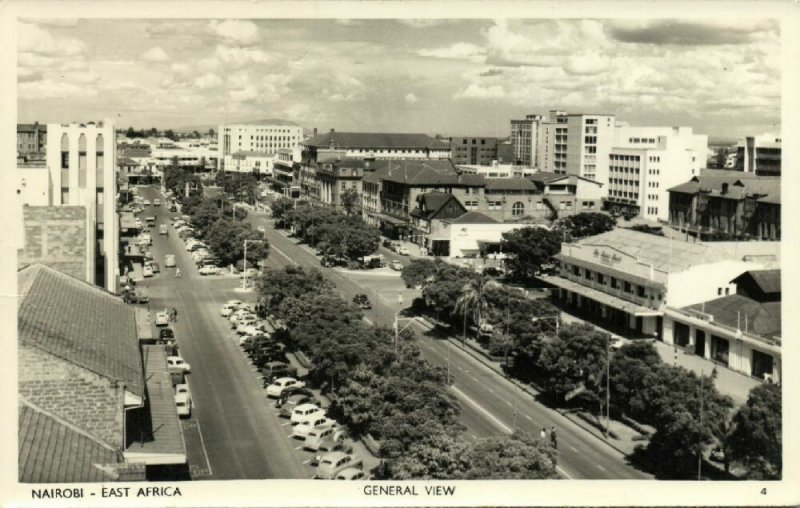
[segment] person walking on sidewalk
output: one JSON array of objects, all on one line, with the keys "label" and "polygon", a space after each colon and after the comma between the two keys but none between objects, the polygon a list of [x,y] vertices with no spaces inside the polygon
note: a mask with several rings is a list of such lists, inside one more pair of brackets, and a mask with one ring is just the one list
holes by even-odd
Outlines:
[{"label": "person walking on sidewalk", "polygon": [[557,449],[557,436],[555,427],[553,426],[551,429],[550,434],[550,438],[551,446],[555,449]]}]

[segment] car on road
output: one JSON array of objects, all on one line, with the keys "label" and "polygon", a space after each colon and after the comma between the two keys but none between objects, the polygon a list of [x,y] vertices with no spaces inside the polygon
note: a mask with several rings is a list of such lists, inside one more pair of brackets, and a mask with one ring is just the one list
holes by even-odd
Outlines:
[{"label": "car on road", "polygon": [[397,250],[397,253],[404,256],[409,256],[410,254],[410,252],[408,248],[404,246],[400,246]]},{"label": "car on road", "polygon": [[257,227],[257,231],[261,232],[262,234],[267,232],[264,226],[262,225]]},{"label": "car on road", "polygon": [[[184,393],[176,393],[174,397],[177,411],[179,418],[184,417],[190,417],[192,410],[192,401],[191,397]],[[176,389],[179,385],[176,385]]]},{"label": "car on road", "polygon": [[149,297],[146,295],[140,294],[133,290],[122,292],[122,298],[123,302],[130,304],[141,304],[149,302]]},{"label": "car on road", "polygon": [[296,425],[294,427],[291,437],[293,438],[305,440],[312,429],[322,429],[334,427],[338,424],[335,420],[328,418],[323,414],[318,417],[301,421]]},{"label": "car on road", "polygon": [[161,202],[160,199],[155,199],[153,202],[153,206],[159,207],[161,206]]},{"label": "car on road", "polygon": [[160,272],[160,268],[159,264],[155,262],[152,262],[148,265],[151,267],[153,274],[161,273]]},{"label": "car on road", "polygon": [[371,309],[372,307],[371,303],[369,299],[366,294],[356,294],[353,299],[353,303],[362,309]]},{"label": "car on road", "polygon": [[168,312],[164,311],[160,311],[156,313],[156,315],[155,322],[156,326],[168,326],[169,320],[169,316]]},{"label": "car on road", "polygon": [[221,308],[220,315],[224,317],[229,317],[236,309],[236,305],[234,305],[226,303]]},{"label": "car on road", "polygon": [[159,330],[159,339],[162,340],[173,339],[175,338],[174,331],[172,328],[166,327],[168,328],[163,328]]},{"label": "car on road", "polygon": [[220,268],[214,265],[206,265],[202,267],[201,267],[199,271],[200,275],[218,275],[220,272]]},{"label": "car on road", "polygon": [[144,200],[144,206],[150,206],[151,204],[150,200]]},{"label": "car on road", "polygon": [[168,235],[168,229],[166,224],[160,224],[159,227],[159,234],[162,235]]},{"label": "car on road", "polygon": [[401,262],[397,260],[393,260],[390,264],[390,266],[393,270],[398,271],[402,271],[404,267],[402,263]]},{"label": "car on road", "polygon": [[364,480],[368,479],[365,472],[363,470],[356,468],[348,468],[343,470],[336,475],[336,480]]},{"label": "car on road", "polygon": [[289,420],[293,424],[298,424],[305,421],[315,421],[320,418],[324,417],[326,413],[324,409],[320,408],[319,405],[308,403],[297,405],[293,410]]},{"label": "car on road", "polygon": [[185,373],[190,373],[191,369],[190,365],[180,356],[168,356],[167,359],[168,368],[182,371]]},{"label": "car on road", "polygon": [[348,454],[341,452],[331,452],[322,456],[316,469],[315,478],[324,479],[333,479],[341,472],[346,469],[353,468],[360,468],[364,466],[362,460],[353,455]]},{"label": "car on road", "polygon": [[165,267],[175,267],[176,265],[176,260],[175,255],[171,254],[169,254],[165,256]]},{"label": "car on road", "polygon": [[284,390],[287,388],[295,386],[300,387],[304,387],[305,383],[292,377],[285,377],[277,379],[267,387],[266,391],[268,397],[279,398]]}]

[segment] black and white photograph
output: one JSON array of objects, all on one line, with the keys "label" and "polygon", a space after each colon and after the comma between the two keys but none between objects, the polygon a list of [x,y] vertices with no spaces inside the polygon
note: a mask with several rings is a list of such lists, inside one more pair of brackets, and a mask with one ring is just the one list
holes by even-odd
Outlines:
[{"label": "black and white photograph", "polygon": [[[799,113],[786,111],[786,38],[797,29],[798,4],[765,1],[763,9],[732,8],[648,10],[647,3],[620,2],[617,9],[551,11],[525,1],[494,8],[490,2],[413,4],[372,2],[308,3],[249,2],[242,10],[215,3],[130,3],[115,11],[99,3],[19,2],[4,14],[12,77],[4,129],[16,128],[16,169],[5,152],[4,246],[8,311],[16,314],[5,355],[10,363],[7,403],[11,456],[5,472],[23,503],[235,503],[212,497],[238,480],[297,480],[292,505],[318,489],[345,489],[353,503],[491,503],[490,490],[470,500],[481,481],[525,480],[532,497],[542,484],[567,494],[588,480],[623,480],[645,496],[623,504],[670,504],[669,498],[645,493],[706,487],[719,496],[748,485],[749,504],[768,503],[785,482],[784,406],[797,396],[783,350],[782,286],[797,287],[796,254],[783,242],[782,199],[796,209],[798,191],[782,175],[783,133]],[[619,484],[594,481],[592,493]],[[250,482],[263,493],[277,482]]]}]

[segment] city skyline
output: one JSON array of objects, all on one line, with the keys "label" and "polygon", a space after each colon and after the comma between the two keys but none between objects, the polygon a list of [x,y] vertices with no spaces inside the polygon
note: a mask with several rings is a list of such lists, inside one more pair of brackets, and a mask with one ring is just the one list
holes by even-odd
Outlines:
[{"label": "city skyline", "polygon": [[633,125],[687,125],[709,136],[738,138],[768,132],[780,135],[780,35],[777,20],[718,21],[694,20],[425,19],[178,20],[45,20],[40,18],[18,23],[18,121],[69,122],[114,117],[119,126],[172,128],[240,122],[262,118],[280,118],[320,130],[442,133],[449,135],[508,136],[510,119],[555,109],[577,112],[610,113]]}]

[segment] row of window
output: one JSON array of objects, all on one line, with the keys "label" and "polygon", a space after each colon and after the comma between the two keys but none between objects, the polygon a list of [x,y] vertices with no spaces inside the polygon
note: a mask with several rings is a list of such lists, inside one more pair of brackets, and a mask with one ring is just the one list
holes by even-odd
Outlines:
[{"label": "row of window", "polygon": [[616,178],[609,178],[610,184],[629,185],[638,185],[638,181],[636,180],[632,180]]},{"label": "row of window", "polygon": [[647,199],[650,200],[657,200],[659,199],[659,195],[657,194],[647,194]]},{"label": "row of window", "polygon": [[641,157],[638,155],[627,155],[613,154],[614,153],[610,154],[610,159],[612,160],[625,161],[632,161],[639,162]]},{"label": "row of window", "polygon": [[[599,284],[608,286],[613,289],[621,289],[626,293],[643,298],[648,296],[646,288],[642,285],[632,284],[631,282],[588,269],[580,267],[576,265],[571,265],[571,274],[577,277],[582,277],[589,281],[595,281]],[[654,294],[650,294],[649,297],[651,300],[655,300]],[[570,270],[570,265],[567,265],[567,269]]]},{"label": "row of window", "polygon": [[648,174],[655,175],[660,175],[660,169],[649,169],[648,172]]},{"label": "row of window", "polygon": [[[255,136],[251,135],[250,138],[251,141],[255,140],[262,141],[282,141],[297,140],[297,136]],[[241,139],[241,136],[238,138]]]},{"label": "row of window", "polygon": [[622,197],[632,199],[638,199],[638,192],[621,191],[613,189],[612,189],[608,191],[610,195],[616,197]]},{"label": "row of window", "polygon": [[584,143],[587,144],[596,144],[597,140],[597,137],[595,136],[585,136],[584,139]]},{"label": "row of window", "polygon": [[[485,145],[486,144],[486,140],[484,139],[480,139],[480,143],[481,145]],[[468,144],[468,139],[463,139],[462,142],[462,144]],[[477,144],[477,139],[472,139],[472,143],[470,144]]]},{"label": "row of window", "polygon": [[618,166],[610,166],[609,169],[612,172],[629,173],[638,175],[640,171],[638,167],[633,168]]},{"label": "row of window", "polygon": [[649,162],[660,162],[660,156],[649,156]]},{"label": "row of window", "polygon": [[629,143],[634,144],[643,143],[647,143],[654,144],[656,140],[653,138],[629,138]]},{"label": "row of window", "polygon": [[647,207],[647,214],[650,215],[658,215],[658,207]]}]

